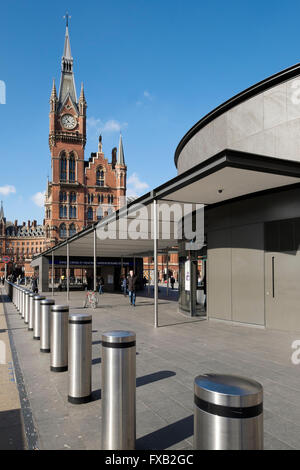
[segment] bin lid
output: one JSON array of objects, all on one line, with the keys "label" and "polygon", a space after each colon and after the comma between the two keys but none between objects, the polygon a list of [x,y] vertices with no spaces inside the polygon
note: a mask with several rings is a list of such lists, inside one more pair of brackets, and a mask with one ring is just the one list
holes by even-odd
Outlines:
[{"label": "bin lid", "polygon": [[61,311],[61,312],[65,311],[69,311],[69,306],[67,305],[54,305],[51,307],[51,311]]},{"label": "bin lid", "polygon": [[102,340],[103,342],[114,343],[127,343],[131,342],[136,341],[136,336],[135,332],[131,331],[117,330],[111,330],[113,331],[108,331],[103,333],[102,336]]},{"label": "bin lid", "polygon": [[48,299],[44,297],[44,300],[41,301],[41,305],[53,305],[55,304],[55,300],[51,299]]},{"label": "bin lid", "polygon": [[87,323],[91,323],[92,321],[92,315],[87,313],[73,313],[69,315],[69,323],[83,323],[81,322]]},{"label": "bin lid", "polygon": [[263,399],[263,388],[261,384],[254,380],[239,376],[218,374],[204,374],[196,377],[194,381],[194,392],[197,397],[209,403],[225,406],[234,407],[244,407],[255,406],[261,404]]}]

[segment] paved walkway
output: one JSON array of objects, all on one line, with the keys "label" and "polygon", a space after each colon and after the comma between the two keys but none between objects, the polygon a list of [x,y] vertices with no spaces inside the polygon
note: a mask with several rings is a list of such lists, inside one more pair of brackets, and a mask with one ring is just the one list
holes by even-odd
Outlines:
[{"label": "paved walkway", "polygon": [[[41,449],[99,449],[101,426],[101,385],[100,378],[101,356],[100,338],[103,331],[116,328],[134,330],[137,335],[137,449],[191,449],[193,432],[193,380],[196,375],[209,372],[238,374],[253,378],[263,383],[264,391],[265,449],[300,449],[300,366],[291,364],[292,342],[299,337],[291,334],[242,326],[234,326],[218,322],[188,319],[177,312],[177,302],[164,299],[159,300],[159,329],[153,329],[153,299],[138,296],[136,309],[128,305],[128,298],[118,294],[103,294],[100,301],[100,307],[93,311],[93,402],[82,405],[72,405],[67,402],[68,384],[68,373],[54,373],[49,371],[49,355],[39,353],[39,342],[32,339],[32,332],[27,331],[22,320],[11,303],[6,303],[8,325],[13,337],[32,412],[34,425],[38,438],[36,445]],[[71,312],[82,312],[83,292],[71,292],[70,308]],[[55,294],[55,303],[66,303],[65,293]]]},{"label": "paved walkway", "polygon": [[26,448],[26,441],[24,433],[24,426],[20,402],[18,389],[15,376],[15,371],[13,362],[10,342],[6,319],[4,313],[3,305],[0,301],[0,450],[21,450]]}]

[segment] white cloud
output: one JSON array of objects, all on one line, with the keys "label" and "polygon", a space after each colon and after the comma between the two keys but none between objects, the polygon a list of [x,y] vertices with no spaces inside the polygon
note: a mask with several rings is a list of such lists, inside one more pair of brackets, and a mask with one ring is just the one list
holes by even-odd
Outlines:
[{"label": "white cloud", "polygon": [[44,206],[45,192],[45,191],[43,192],[38,192],[31,197],[32,201],[39,207],[43,207]]},{"label": "white cloud", "polygon": [[140,180],[137,174],[138,173],[134,173],[128,178],[127,182],[127,186],[128,186],[126,195],[132,197],[137,197],[147,190],[149,187],[148,183],[145,182]]},{"label": "white cloud", "polygon": [[146,89],[143,94],[144,96],[145,97],[149,99],[150,100],[152,100],[152,96]]},{"label": "white cloud", "polygon": [[109,133],[118,132],[118,133],[129,125],[125,122],[121,123],[119,121],[112,119],[105,122],[98,118],[97,118],[92,117],[87,119],[87,121],[88,129],[97,131],[99,133]]},{"label": "white cloud", "polygon": [[0,194],[4,195],[5,196],[6,196],[12,193],[16,193],[16,188],[12,185],[3,185],[5,186],[0,186]]}]

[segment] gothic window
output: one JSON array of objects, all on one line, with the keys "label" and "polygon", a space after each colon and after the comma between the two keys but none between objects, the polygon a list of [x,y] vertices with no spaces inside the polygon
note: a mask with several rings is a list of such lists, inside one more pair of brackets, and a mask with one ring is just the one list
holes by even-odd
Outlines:
[{"label": "gothic window", "polygon": [[67,199],[67,195],[65,191],[60,191],[59,196],[59,201],[62,202],[66,202]]},{"label": "gothic window", "polygon": [[71,224],[69,228],[69,235],[70,237],[76,234],[76,229],[75,224]]},{"label": "gothic window", "polygon": [[96,175],[96,185],[102,187],[104,186],[104,172],[102,168],[100,166],[97,170]]},{"label": "gothic window", "polygon": [[99,204],[103,203],[104,199],[104,196],[101,194],[102,195],[98,194],[98,204]]},{"label": "gothic window", "polygon": [[50,238],[50,229],[48,225],[46,228],[46,237],[49,238]]},{"label": "gothic window", "polygon": [[66,218],[67,216],[67,206],[63,205],[60,205],[59,210],[59,217],[62,218]]},{"label": "gothic window", "polygon": [[113,204],[114,198],[114,196],[112,195],[108,195],[108,204]]},{"label": "gothic window", "polygon": [[88,220],[93,220],[93,210],[90,206],[88,209],[88,213],[87,214]]},{"label": "gothic window", "polygon": [[88,204],[94,203],[93,202],[94,198],[93,194],[88,194]]},{"label": "gothic window", "polygon": [[70,206],[69,209],[69,217],[72,218],[76,218],[76,206]]},{"label": "gothic window", "polygon": [[63,152],[60,158],[60,180],[62,181],[66,181],[67,177],[67,161],[65,153]]},{"label": "gothic window", "polygon": [[69,196],[69,199],[70,203],[75,203],[76,201],[76,194],[75,192],[71,192]]},{"label": "gothic window", "polygon": [[69,160],[69,181],[71,182],[75,182],[75,159],[74,154],[71,153]]},{"label": "gothic window", "polygon": [[60,238],[66,238],[67,236],[67,231],[66,226],[64,223],[60,225],[59,230],[59,234]]}]

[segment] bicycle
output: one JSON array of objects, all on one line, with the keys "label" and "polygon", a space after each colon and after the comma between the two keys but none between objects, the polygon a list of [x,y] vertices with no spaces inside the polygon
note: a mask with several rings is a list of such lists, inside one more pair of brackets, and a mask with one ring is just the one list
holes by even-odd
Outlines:
[{"label": "bicycle", "polygon": [[88,291],[87,290],[85,299],[83,303],[83,308],[90,307],[94,309],[98,306],[99,300],[96,292],[92,291]]}]

